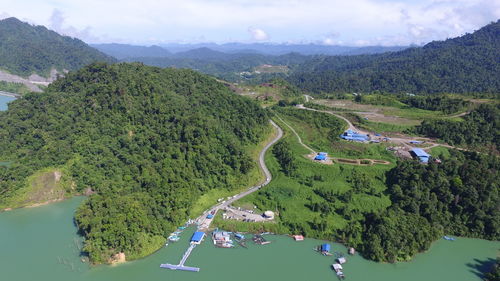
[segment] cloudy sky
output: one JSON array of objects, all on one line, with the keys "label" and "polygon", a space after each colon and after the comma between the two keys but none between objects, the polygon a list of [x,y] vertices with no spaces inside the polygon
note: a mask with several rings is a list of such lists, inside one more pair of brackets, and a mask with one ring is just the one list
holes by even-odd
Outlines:
[{"label": "cloudy sky", "polygon": [[176,42],[215,42],[219,43],[234,42],[318,43],[336,45],[397,45],[420,44],[435,40],[453,37],[472,31],[500,18],[500,0],[21,0],[0,0],[0,18],[12,16],[31,23],[43,25],[64,34],[80,38],[89,43],[114,42],[141,44],[152,44]]}]

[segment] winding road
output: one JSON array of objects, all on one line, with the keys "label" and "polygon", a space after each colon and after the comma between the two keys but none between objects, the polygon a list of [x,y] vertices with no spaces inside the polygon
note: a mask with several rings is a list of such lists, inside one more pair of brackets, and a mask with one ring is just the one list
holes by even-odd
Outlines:
[{"label": "winding road", "polygon": [[271,125],[275,128],[278,132],[277,136],[264,147],[261,151],[259,155],[259,161],[258,163],[266,178],[263,182],[257,185],[253,186],[242,192],[234,196],[227,200],[215,205],[210,209],[205,212],[194,221],[198,224],[198,229],[202,231],[208,229],[213,219],[208,219],[207,215],[211,213],[214,214],[219,210],[225,208],[234,202],[256,191],[270,183],[272,179],[272,175],[265,163],[265,155],[269,148],[282,138],[283,134],[283,130],[274,122],[270,120]]},{"label": "winding road", "polygon": [[[320,110],[309,108],[299,104],[299,105],[295,106],[300,109],[313,111],[325,113],[330,114],[345,121],[348,125],[348,129],[363,134],[372,134],[372,133],[355,127],[352,122],[351,122],[345,117],[335,113],[331,111]],[[418,137],[419,141],[420,140],[424,141],[432,146],[424,148],[424,149],[428,150],[433,147],[440,146],[448,148],[456,149],[465,151],[466,149],[461,148],[453,146],[448,144],[435,142],[435,140],[425,137]],[[407,136],[405,137],[390,137],[390,142],[402,145],[409,148],[413,147],[408,143],[412,140],[415,140],[417,137]],[[463,116],[467,112],[459,114],[459,116]]]}]

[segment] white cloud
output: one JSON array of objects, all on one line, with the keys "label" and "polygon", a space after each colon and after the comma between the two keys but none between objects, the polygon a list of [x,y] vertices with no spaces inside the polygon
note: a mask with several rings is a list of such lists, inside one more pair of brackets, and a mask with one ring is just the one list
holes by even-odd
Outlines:
[{"label": "white cloud", "polygon": [[5,12],[1,12],[0,15],[0,20],[7,18],[11,17],[10,16],[9,14]]},{"label": "white cloud", "polygon": [[[249,30],[253,40],[271,40],[268,34],[272,34],[272,40],[280,42],[297,41],[353,44],[360,40],[366,41],[370,44],[403,44],[420,43],[457,36],[474,30],[500,17],[500,0],[299,0],[140,0],[53,0],[49,1],[29,0],[0,0],[0,13],[5,12],[19,18],[29,18],[38,24],[52,25],[72,36],[83,36],[85,40],[92,40],[92,35],[101,40],[107,40],[103,34],[110,34],[125,41],[141,43],[156,43],[152,41],[190,41],[202,37],[210,41],[224,42],[230,40],[247,41]],[[338,37],[327,35],[333,29],[341,33]],[[53,14],[55,9],[61,11],[59,15]],[[247,30],[240,28],[249,26],[255,28]]]},{"label": "white cloud", "polygon": [[63,12],[57,9],[54,9],[49,19],[49,27],[55,31],[63,35],[69,36],[81,39],[85,41],[94,43],[101,41],[101,39],[91,34],[91,27],[87,26],[82,29],[75,28],[74,26],[70,26],[66,25],[66,17]]},{"label": "white cloud", "polygon": [[269,39],[269,37],[267,33],[263,30],[259,28],[251,27],[250,28],[249,26],[248,31],[251,35],[252,39],[256,41],[265,41]]}]

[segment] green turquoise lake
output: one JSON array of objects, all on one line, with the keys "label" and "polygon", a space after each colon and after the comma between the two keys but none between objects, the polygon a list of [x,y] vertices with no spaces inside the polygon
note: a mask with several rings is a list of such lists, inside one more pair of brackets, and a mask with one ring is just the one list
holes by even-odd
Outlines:
[{"label": "green turquoise lake", "polygon": [[[66,201],[38,207],[21,209],[0,213],[0,280],[23,281],[29,280],[46,281],[89,280],[96,281],[118,280],[122,281],[189,280],[223,281],[278,280],[296,281],[313,280],[337,280],[331,268],[333,257],[322,256],[311,249],[323,242],[311,239],[298,243],[288,237],[271,235],[265,237],[273,243],[266,245],[255,245],[250,242],[248,248],[220,249],[214,247],[209,239],[195,248],[185,265],[202,268],[199,273],[174,271],[159,268],[160,263],[177,263],[188,246],[188,241],[193,230],[189,229],[184,232],[180,241],[163,248],[147,258],[115,266],[100,266],[92,267],[82,262],[80,256],[81,238],[77,235],[73,220],[74,211],[84,198],[74,198]],[[344,269],[348,281],[394,281],[449,280],[458,281],[481,280],[478,271],[485,262],[492,261],[496,258],[500,243],[476,239],[459,238],[455,241],[438,240],[428,252],[417,255],[412,262],[393,264],[381,264],[368,261],[358,256],[349,257]],[[339,244],[333,243],[333,251],[347,252],[345,248]]]},{"label": "green turquoise lake", "polygon": [[8,106],[7,105],[8,103],[16,99],[16,98],[13,97],[0,95],[0,111],[2,111],[7,110]]}]

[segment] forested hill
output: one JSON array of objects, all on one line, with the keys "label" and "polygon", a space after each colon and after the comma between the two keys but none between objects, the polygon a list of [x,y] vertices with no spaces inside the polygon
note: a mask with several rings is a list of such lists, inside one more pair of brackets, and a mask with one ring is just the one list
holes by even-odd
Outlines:
[{"label": "forested hill", "polygon": [[8,71],[13,74],[24,76],[28,76],[34,73],[47,76],[53,67],[61,72],[63,69],[70,70],[75,70],[93,62],[99,61],[108,62],[115,62],[114,58],[108,56],[89,46],[79,39],[63,36],[42,26],[35,26],[21,21],[16,18],[8,18],[0,21],[0,68]]},{"label": "forested hill", "polygon": [[269,128],[266,111],[250,100],[232,93],[227,87],[208,76],[189,70],[163,69],[136,64],[92,64],[79,71],[70,73],[63,79],[55,80],[43,94],[29,94],[9,104],[9,111],[0,112],[0,158],[12,161],[10,167],[0,166],[0,207],[9,207],[18,198],[31,198],[21,195],[31,188],[28,177],[39,171],[58,171],[62,173],[61,182],[68,193],[81,193],[90,189],[94,192],[77,211],[76,222],[86,239],[85,249],[94,263],[106,262],[113,254],[124,252],[129,260],[151,253],[163,245],[168,233],[187,220],[189,211],[199,197],[212,189],[231,189],[242,182],[242,178],[255,165],[247,151],[247,147],[260,141]]},{"label": "forested hill", "polygon": [[381,91],[399,93],[491,93],[496,94],[500,93],[500,80],[497,75],[500,71],[500,21],[488,25],[473,33],[456,38],[443,41],[432,42],[420,48],[412,48],[397,52],[374,55],[326,57],[320,57],[309,61],[301,65],[296,73],[290,77],[291,81],[301,88],[315,92],[366,92]]}]

